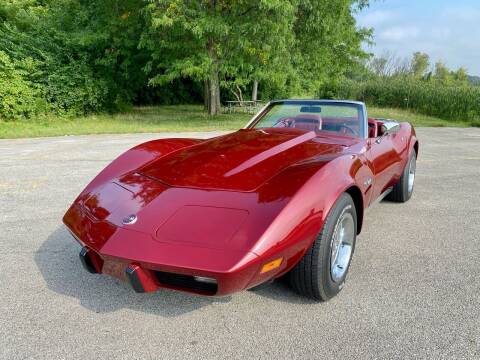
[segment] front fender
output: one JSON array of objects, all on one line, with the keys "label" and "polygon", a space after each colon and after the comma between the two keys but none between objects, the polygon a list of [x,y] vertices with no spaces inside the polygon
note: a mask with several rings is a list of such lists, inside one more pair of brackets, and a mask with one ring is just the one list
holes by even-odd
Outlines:
[{"label": "front fender", "polygon": [[180,149],[194,145],[205,140],[182,138],[174,138],[170,139],[158,139],[143,143],[132,148],[123,153],[114,160],[101,171],[87,186],[79,196],[80,198],[84,194],[89,192],[93,189],[106,182],[136,169],[150,162]]},{"label": "front fender", "polygon": [[333,206],[341,194],[353,187],[357,187],[362,194],[362,212],[365,202],[365,194],[368,190],[363,183],[363,178],[372,176],[370,170],[358,156],[350,154],[336,158],[324,165],[312,176],[306,182],[295,194],[271,224],[253,248],[252,252],[261,257],[269,258],[277,254],[284,254],[288,263],[281,273],[287,272],[300,260],[316,238]]}]

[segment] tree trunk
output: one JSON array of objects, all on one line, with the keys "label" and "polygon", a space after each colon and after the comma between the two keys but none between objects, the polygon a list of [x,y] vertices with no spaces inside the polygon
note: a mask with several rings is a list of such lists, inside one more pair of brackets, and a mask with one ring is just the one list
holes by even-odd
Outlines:
[{"label": "tree trunk", "polygon": [[208,82],[208,111],[209,115],[218,115],[221,109],[220,96],[219,71],[218,61],[217,56],[215,49],[214,39],[209,39],[207,48],[209,56],[212,61],[212,67],[210,71]]},{"label": "tree trunk", "polygon": [[258,81],[256,80],[255,79],[253,83],[252,96],[252,101],[257,101],[258,87]]},{"label": "tree trunk", "polygon": [[204,104],[204,111],[208,111],[209,107],[208,102],[209,91],[208,80],[204,80],[203,88],[204,88],[203,94]]},{"label": "tree trunk", "polygon": [[220,113],[220,98],[219,79],[218,72],[215,68],[210,75],[208,82],[208,111],[209,115],[216,115]]},{"label": "tree trunk", "polygon": [[220,88],[219,75],[217,71],[216,76],[216,93],[215,100],[216,104],[217,114],[221,113],[221,105],[220,92]]},{"label": "tree trunk", "polygon": [[239,101],[243,102],[243,97],[241,89],[237,84],[236,87],[237,88]]}]

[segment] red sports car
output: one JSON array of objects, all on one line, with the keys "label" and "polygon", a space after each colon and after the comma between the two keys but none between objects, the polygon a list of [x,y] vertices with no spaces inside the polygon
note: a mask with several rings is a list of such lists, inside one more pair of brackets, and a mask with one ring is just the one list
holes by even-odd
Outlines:
[{"label": "red sports car", "polygon": [[82,247],[80,258],[84,267],[91,273],[104,273],[128,281],[136,292],[151,292],[163,287],[205,295],[227,295],[287,275],[294,289],[302,295],[319,300],[329,300],[343,288],[355,246],[356,236],[361,232],[365,208],[387,196],[393,201],[404,202],[411,197],[414,185],[418,142],[412,125],[389,120],[368,118],[365,104],[352,101],[312,100],[283,100],[269,102],[242,130],[206,140],[178,138],[153,140],[130,149],[107,166],[84,190],[65,214],[63,221]]}]

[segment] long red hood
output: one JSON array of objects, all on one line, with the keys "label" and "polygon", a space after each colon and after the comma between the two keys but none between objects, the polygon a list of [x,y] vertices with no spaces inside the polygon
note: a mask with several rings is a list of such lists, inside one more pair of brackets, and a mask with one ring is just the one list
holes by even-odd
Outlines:
[{"label": "long red hood", "polygon": [[290,130],[242,130],[220,137],[205,141],[172,153],[148,164],[137,171],[148,177],[159,181],[171,186],[178,187],[241,191],[252,191],[290,165],[318,156],[335,157],[339,155],[351,141],[339,138],[337,142],[331,138],[316,138],[316,133]]},{"label": "long red hood", "polygon": [[[238,265],[245,256],[260,256],[262,252],[255,248],[256,244],[278,215],[310,177],[332,159],[348,152],[350,146],[358,142],[354,139],[335,137],[318,137],[314,133],[291,129],[266,129],[262,130],[243,130],[210,140],[184,142],[159,140],[142,145],[124,154],[100,174],[77,199],[64,217],[64,222],[83,245],[88,246],[102,255],[152,264],[156,263],[183,268],[207,269],[219,272],[226,271]],[[142,167],[134,164],[147,154],[155,157],[144,161]],[[125,224],[124,220],[133,214],[136,218],[133,223]],[[168,152],[172,146],[183,145],[172,152]],[[184,251],[190,248],[196,251]],[[218,257],[222,262],[214,261]]]}]

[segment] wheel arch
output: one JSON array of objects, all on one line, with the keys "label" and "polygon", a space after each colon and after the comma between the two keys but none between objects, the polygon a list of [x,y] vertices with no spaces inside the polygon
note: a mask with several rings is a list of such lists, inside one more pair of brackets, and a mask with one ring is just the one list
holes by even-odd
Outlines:
[{"label": "wheel arch", "polygon": [[357,219],[357,234],[359,234],[363,223],[365,202],[361,189],[356,180],[356,173],[361,166],[359,158],[354,159],[348,154],[334,159],[322,165],[300,188],[280,211],[266,229],[256,244],[252,247],[251,251],[260,256],[271,253],[272,249],[277,250],[301,243],[302,252],[310,247],[316,236],[320,232],[327,217],[342,194],[347,193],[352,197],[356,209]]},{"label": "wheel arch", "polygon": [[364,202],[363,198],[362,193],[359,187],[355,185],[353,185],[344,191],[352,197],[353,203],[354,201],[357,217],[357,235],[360,234],[363,225],[364,211],[364,206],[363,202]]}]

